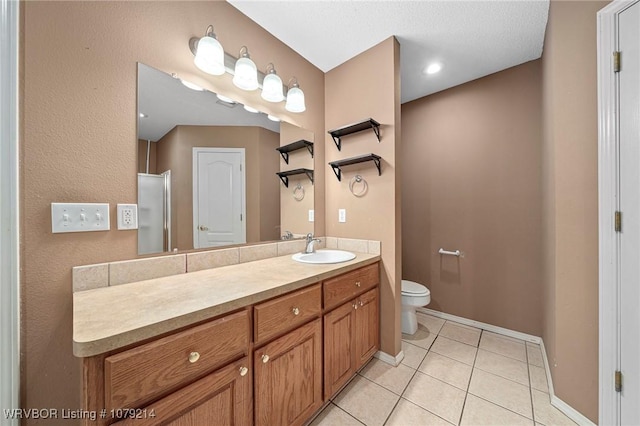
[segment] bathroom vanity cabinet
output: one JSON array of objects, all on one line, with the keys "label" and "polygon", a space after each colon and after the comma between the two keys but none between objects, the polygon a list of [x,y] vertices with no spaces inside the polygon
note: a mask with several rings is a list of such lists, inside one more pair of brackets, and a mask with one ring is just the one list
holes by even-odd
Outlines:
[{"label": "bathroom vanity cabinet", "polygon": [[320,281],[235,310],[191,326],[102,354],[83,358],[83,409],[98,412],[98,422],[85,420],[85,424],[153,425],[158,424],[183,425],[217,424],[256,425],[303,425],[372,357],[379,347],[379,261],[336,276],[322,276]]}]

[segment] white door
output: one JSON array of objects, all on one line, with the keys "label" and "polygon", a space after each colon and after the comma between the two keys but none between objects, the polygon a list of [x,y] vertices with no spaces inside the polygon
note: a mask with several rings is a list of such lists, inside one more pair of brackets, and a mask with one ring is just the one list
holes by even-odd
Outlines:
[{"label": "white door", "polygon": [[640,425],[640,46],[640,3],[636,3],[620,13],[618,19],[618,36],[621,61],[618,90],[620,110],[619,111],[620,187],[619,191],[620,209],[622,216],[622,228],[620,234],[620,293],[619,302],[620,370],[622,374],[622,389],[620,395],[620,419],[622,425]]},{"label": "white door", "polygon": [[241,148],[193,148],[193,190],[194,204],[193,208],[194,222],[194,248],[202,248],[225,245],[246,243],[245,208],[245,177],[244,172],[245,150]]}]

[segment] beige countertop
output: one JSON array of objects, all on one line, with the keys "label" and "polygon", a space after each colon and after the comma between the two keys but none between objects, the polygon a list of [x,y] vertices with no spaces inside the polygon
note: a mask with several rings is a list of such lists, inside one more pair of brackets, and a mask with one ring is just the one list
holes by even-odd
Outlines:
[{"label": "beige countertop", "polygon": [[73,354],[78,357],[89,357],[117,349],[283,294],[381,260],[379,255],[356,253],[356,259],[336,264],[305,264],[294,261],[290,255],[126,284],[73,293]]}]

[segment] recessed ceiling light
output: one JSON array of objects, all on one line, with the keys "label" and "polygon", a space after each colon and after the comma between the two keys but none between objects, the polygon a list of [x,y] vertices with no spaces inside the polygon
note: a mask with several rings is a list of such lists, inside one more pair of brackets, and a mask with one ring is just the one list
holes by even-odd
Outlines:
[{"label": "recessed ceiling light", "polygon": [[140,114],[139,112],[139,117],[142,118],[147,118],[148,116],[148,115],[141,112]]},{"label": "recessed ceiling light", "polygon": [[267,118],[270,120],[276,122],[280,122],[281,120],[279,118],[269,114],[268,113]]},{"label": "recessed ceiling light", "polygon": [[431,64],[423,71],[427,74],[433,74],[437,73],[442,69],[442,65],[438,63],[434,63],[432,64]]},{"label": "recessed ceiling light", "polygon": [[203,91],[205,90],[201,87],[191,82],[180,79],[183,85],[192,90],[199,91]]},{"label": "recessed ceiling light", "polygon": [[246,111],[253,113],[257,113],[260,112],[256,109],[252,107],[245,105],[243,106]]}]

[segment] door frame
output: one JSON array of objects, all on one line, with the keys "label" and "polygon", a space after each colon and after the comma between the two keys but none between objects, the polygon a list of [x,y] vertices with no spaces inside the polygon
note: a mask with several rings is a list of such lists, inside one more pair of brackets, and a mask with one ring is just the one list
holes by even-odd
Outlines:
[{"label": "door frame", "polygon": [[241,164],[242,169],[241,178],[241,204],[242,226],[242,238],[246,243],[246,225],[247,221],[246,208],[246,165],[245,148],[198,147],[193,147],[192,165],[193,173],[193,198],[192,202],[193,232],[193,243],[194,249],[199,248],[199,237],[197,224],[199,223],[198,198],[198,155],[201,153],[226,153],[233,152],[241,154],[242,161]]},{"label": "door frame", "polygon": [[598,163],[599,171],[598,182],[599,204],[599,424],[615,425],[620,423],[620,395],[615,390],[614,372],[620,368],[619,340],[618,329],[620,282],[620,245],[619,236],[614,227],[615,223],[614,212],[619,210],[619,163],[618,150],[619,146],[617,76],[613,69],[613,53],[618,47],[617,30],[618,14],[639,1],[615,0],[597,13],[597,27],[598,41],[597,50],[598,88]]},{"label": "door frame", "polygon": [[[0,0],[0,29],[2,33],[0,51],[0,272],[0,406],[7,409],[19,408],[20,368],[20,318],[19,299],[20,295],[19,264],[19,168],[19,144],[18,135],[19,123],[18,92],[19,70],[18,60],[19,32],[19,14],[20,2],[12,0]],[[6,419],[7,424],[18,425],[18,419]]]}]

